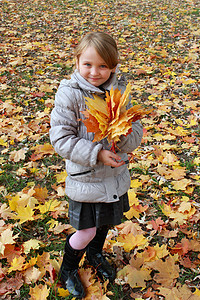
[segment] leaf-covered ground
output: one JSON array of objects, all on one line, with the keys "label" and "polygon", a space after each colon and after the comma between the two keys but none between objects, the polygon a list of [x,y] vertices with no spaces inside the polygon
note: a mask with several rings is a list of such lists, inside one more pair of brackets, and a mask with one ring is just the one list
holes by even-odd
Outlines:
[{"label": "leaf-covered ground", "polygon": [[99,30],[111,33],[117,41],[121,57],[120,71],[126,74],[128,80],[132,85],[132,100],[154,109],[153,113],[143,120],[144,134],[142,145],[131,155],[130,171],[132,175],[132,183],[129,191],[131,208],[124,219],[122,224],[110,230],[105,246],[105,254],[114,261],[118,272],[116,282],[112,285],[100,281],[94,272],[83,258],[80,274],[87,290],[87,299],[191,299],[200,299],[200,235],[199,231],[200,215],[200,151],[199,147],[200,131],[200,72],[199,56],[200,48],[200,5],[198,0],[110,1],[20,0],[1,0],[0,5],[1,12],[0,69],[0,82],[1,86],[0,107],[1,120],[0,155],[0,198],[0,299],[72,299],[61,287],[57,275],[61,261],[66,233],[72,232],[67,215],[67,200],[64,194],[64,180],[66,176],[63,159],[55,154],[49,142],[49,117],[53,104],[55,92],[61,79],[68,78],[73,70],[73,50],[81,36],[88,31]]}]

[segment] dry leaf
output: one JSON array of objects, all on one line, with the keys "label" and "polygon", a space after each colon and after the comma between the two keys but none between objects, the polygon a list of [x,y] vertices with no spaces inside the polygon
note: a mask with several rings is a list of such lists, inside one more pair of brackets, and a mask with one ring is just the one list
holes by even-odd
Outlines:
[{"label": "dry leaf", "polygon": [[131,90],[131,86],[132,85],[128,84],[125,91],[122,95],[120,90],[111,88],[110,94],[106,90],[106,99],[104,100],[98,96],[94,94],[94,99],[86,97],[86,103],[89,108],[82,112],[85,116],[86,119],[82,120],[86,127],[88,132],[93,132],[95,133],[93,141],[99,141],[104,138],[108,138],[108,142],[112,144],[112,150],[115,151],[116,143],[120,140],[120,136],[130,134],[132,131],[132,123],[141,118],[150,111],[145,111],[140,105],[136,105],[127,110],[126,107],[129,101],[129,95]]},{"label": "dry leaf", "polygon": [[34,288],[30,287],[30,293],[29,293],[31,297],[30,299],[33,300],[43,300],[47,299],[47,298],[49,294],[49,290],[47,286],[48,285],[44,285],[40,284],[41,285],[36,285]]},{"label": "dry leaf", "polygon": [[160,284],[164,287],[171,288],[175,285],[174,284],[179,276],[179,266],[175,264],[173,257],[169,256],[171,257],[167,257],[165,261],[159,260],[154,261],[149,263],[148,265],[155,270],[159,271],[159,273],[156,273],[153,278],[156,282]]}]

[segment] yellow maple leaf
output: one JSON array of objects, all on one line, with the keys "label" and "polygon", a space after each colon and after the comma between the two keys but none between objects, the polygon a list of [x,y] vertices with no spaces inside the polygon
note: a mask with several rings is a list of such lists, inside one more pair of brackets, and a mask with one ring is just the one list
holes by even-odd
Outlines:
[{"label": "yellow maple leaf", "polygon": [[131,180],[131,188],[137,188],[142,186],[142,182],[140,180],[136,179],[135,180]]},{"label": "yellow maple leaf", "polygon": [[140,213],[144,212],[147,208],[147,206],[143,206],[139,204],[138,197],[137,199],[136,194],[134,190],[135,189],[129,189],[128,192],[130,208],[129,211],[124,213],[124,214],[128,220],[134,217],[139,219]]},{"label": "yellow maple leaf", "polygon": [[13,199],[9,200],[9,205],[11,209],[11,210],[16,211],[16,209],[19,203],[19,199],[20,199],[19,195],[17,195],[13,197],[11,198]]},{"label": "yellow maple leaf", "polygon": [[52,219],[46,223],[50,225],[49,230],[50,231],[54,232],[54,234],[58,234],[65,230],[69,229],[70,227],[71,229],[71,225],[67,224],[62,224],[62,223],[57,221],[53,219]]},{"label": "yellow maple leaf", "polygon": [[196,157],[193,161],[194,164],[199,165],[200,165],[200,157]]},{"label": "yellow maple leaf", "polygon": [[135,236],[134,237],[132,233],[131,233],[127,235],[122,235],[117,238],[117,241],[121,243],[122,243],[123,247],[126,252],[129,252],[136,247],[139,249],[144,249],[147,245],[148,247],[148,240],[142,235],[140,234]]},{"label": "yellow maple leaf", "polygon": [[129,189],[128,192],[129,202],[130,206],[134,205],[138,206],[136,205],[139,205],[139,201],[137,197],[136,198],[136,194],[134,190],[135,189]]},{"label": "yellow maple leaf", "polygon": [[167,245],[163,245],[159,246],[158,242],[154,247],[154,249],[156,252],[156,258],[160,259],[163,258],[169,254],[169,251],[167,249]]},{"label": "yellow maple leaf", "polygon": [[149,246],[148,248],[144,249],[144,251],[142,252],[137,252],[136,258],[134,260],[132,255],[130,264],[134,267],[138,269],[139,268],[145,263],[145,266],[148,266],[148,262],[156,260],[156,252],[154,248]]},{"label": "yellow maple leaf", "polygon": [[48,252],[43,252],[43,254],[42,255],[38,255],[37,258],[37,265],[41,273],[41,277],[43,277],[46,273],[46,271],[49,271],[50,272],[51,265],[50,258],[50,253]]},{"label": "yellow maple leaf", "polygon": [[56,175],[57,183],[64,183],[67,176],[67,172],[65,171],[61,172],[61,173]]},{"label": "yellow maple leaf", "polygon": [[177,211],[176,212],[172,212],[170,215],[170,218],[173,219],[174,219],[171,223],[172,227],[176,227],[175,226],[177,223],[180,225],[181,225],[185,224],[188,219],[189,219],[189,215],[184,214]]},{"label": "yellow maple leaf", "polygon": [[56,200],[52,200],[46,201],[44,205],[39,205],[38,208],[42,214],[43,214],[50,211],[54,211],[56,207],[58,207],[59,206],[61,202],[55,199]]},{"label": "yellow maple leaf", "polygon": [[61,297],[68,297],[70,295],[69,291],[63,288],[58,288],[58,295]]},{"label": "yellow maple leaf", "polygon": [[174,212],[171,208],[171,206],[164,203],[161,205],[162,212],[167,216],[171,216],[169,215]]},{"label": "yellow maple leaf", "polygon": [[140,210],[138,210],[135,206],[131,206],[133,207],[130,207],[129,211],[125,212],[124,214],[127,219],[130,220],[134,217],[138,219],[140,216],[140,212],[141,214]]},{"label": "yellow maple leaf", "polygon": [[51,86],[47,84],[44,84],[40,85],[39,89],[41,92],[45,92],[52,93],[53,92],[53,88],[56,88],[53,86]]},{"label": "yellow maple leaf", "polygon": [[29,261],[26,263],[25,268],[26,269],[31,267],[35,265],[36,265],[37,261],[37,257],[31,257]]},{"label": "yellow maple leaf", "polygon": [[9,273],[13,271],[17,271],[15,270],[19,271],[23,270],[25,265],[24,262],[25,262],[25,258],[21,256],[17,257],[14,257],[13,261],[11,262],[11,266],[8,270],[8,274]]},{"label": "yellow maple leaf", "polygon": [[145,288],[146,286],[146,281],[151,280],[151,276],[150,274],[151,272],[152,271],[145,268],[141,268],[140,270],[135,269],[136,268],[127,267],[127,272],[128,282],[132,288],[135,288],[140,287]]},{"label": "yellow maple leaf", "polygon": [[24,253],[27,254],[29,253],[31,249],[39,249],[41,244],[41,242],[35,239],[31,239],[23,243]]},{"label": "yellow maple leaf", "polygon": [[32,197],[35,192],[33,187],[27,191],[23,190],[9,200],[9,205],[12,210],[16,212],[17,212],[18,207],[19,208],[28,206],[32,209],[34,209],[36,204],[38,204],[38,202],[36,198]]},{"label": "yellow maple leaf", "polygon": [[188,85],[196,82],[196,80],[191,78],[187,78],[189,79],[182,79],[183,84]]},{"label": "yellow maple leaf", "polygon": [[43,300],[47,299],[47,298],[49,294],[49,290],[46,284],[45,285],[39,284],[41,285],[36,285],[34,288],[30,287],[30,291],[29,293],[31,297],[30,299],[33,300]]},{"label": "yellow maple leaf", "polygon": [[159,174],[164,175],[166,179],[168,179],[172,178],[176,180],[179,180],[184,178],[186,172],[186,168],[185,167],[181,168],[180,166],[174,168],[176,169],[172,170],[168,169],[167,168],[162,166],[158,166],[157,171],[158,169]]},{"label": "yellow maple leaf", "polygon": [[8,143],[3,139],[3,138],[0,138],[0,146],[5,146],[6,148]]},{"label": "yellow maple leaf", "polygon": [[14,217],[12,218],[21,220],[19,222],[19,224],[25,223],[23,222],[34,220],[33,214],[34,216],[34,211],[29,207],[31,206],[27,206],[25,207],[17,207],[16,209],[17,215]]}]

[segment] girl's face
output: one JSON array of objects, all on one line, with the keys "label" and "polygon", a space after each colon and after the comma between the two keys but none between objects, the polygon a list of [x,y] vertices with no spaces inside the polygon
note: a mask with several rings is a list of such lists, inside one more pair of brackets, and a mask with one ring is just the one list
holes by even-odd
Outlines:
[{"label": "girl's face", "polygon": [[112,72],[113,73],[114,73],[116,68],[110,69],[103,59],[101,57],[97,52],[94,47],[90,46],[83,51],[76,62],[76,66],[79,71],[80,75],[90,83],[95,86],[99,86],[106,82],[109,78]]}]

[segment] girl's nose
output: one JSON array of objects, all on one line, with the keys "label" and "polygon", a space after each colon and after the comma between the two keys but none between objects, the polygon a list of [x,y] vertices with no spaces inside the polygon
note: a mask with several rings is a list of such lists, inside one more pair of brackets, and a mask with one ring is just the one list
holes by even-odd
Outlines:
[{"label": "girl's nose", "polygon": [[91,69],[91,74],[94,75],[98,75],[98,68],[94,67]]}]

